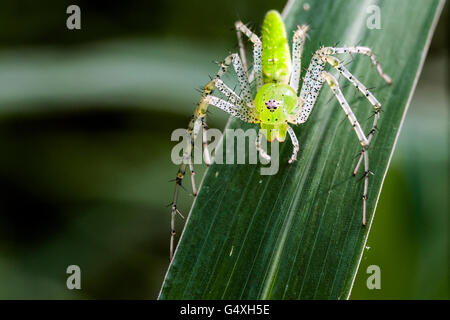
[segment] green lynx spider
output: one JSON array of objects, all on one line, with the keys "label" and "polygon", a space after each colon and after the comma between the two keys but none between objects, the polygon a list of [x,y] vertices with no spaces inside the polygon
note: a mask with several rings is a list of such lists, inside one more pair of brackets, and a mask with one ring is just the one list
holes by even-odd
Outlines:
[{"label": "green lynx spider", "polygon": [[[170,260],[173,256],[175,231],[175,217],[177,213],[181,215],[177,208],[178,193],[188,164],[190,169],[194,197],[197,193],[192,158],[192,146],[201,129],[206,127],[205,119],[208,106],[212,105],[248,123],[259,123],[262,128],[256,142],[256,147],[262,157],[270,160],[270,156],[260,147],[261,134],[265,135],[268,141],[284,141],[288,132],[293,145],[293,151],[289,163],[296,160],[299,144],[294,132],[288,124],[300,124],[305,122],[312,110],[322,86],[326,82],[339,102],[353,128],[362,147],[360,158],[352,175],[356,175],[363,160],[364,164],[363,217],[362,224],[366,225],[366,203],[369,179],[369,165],[368,148],[375,132],[381,109],[381,104],[367,88],[355,77],[344,66],[333,54],[362,54],[368,56],[382,78],[390,85],[391,79],[383,71],[370,48],[361,46],[341,47],[322,47],[315,52],[302,83],[299,96],[297,96],[301,71],[301,57],[308,29],[307,25],[298,26],[293,36],[292,53],[293,57],[292,61],[284,24],[278,11],[271,10],[266,14],[262,29],[262,41],[240,21],[235,22],[240,52],[231,54],[222,61],[215,77],[204,87],[201,99],[189,124],[187,131],[190,138],[190,150],[187,155],[188,163],[183,162],[178,170],[172,208],[170,252]],[[368,135],[366,136],[343,94],[335,77],[323,69],[327,63],[334,68],[365,96],[374,109],[374,117],[372,127]],[[238,95],[221,80],[231,64],[236,72],[241,91]],[[244,34],[253,44],[253,71],[249,73],[242,36]],[[252,98],[250,86],[254,82],[257,92],[256,96]],[[211,95],[216,88],[227,100]],[[207,145],[205,130],[203,130],[203,145]],[[205,159],[208,165],[210,161],[205,155]]]}]

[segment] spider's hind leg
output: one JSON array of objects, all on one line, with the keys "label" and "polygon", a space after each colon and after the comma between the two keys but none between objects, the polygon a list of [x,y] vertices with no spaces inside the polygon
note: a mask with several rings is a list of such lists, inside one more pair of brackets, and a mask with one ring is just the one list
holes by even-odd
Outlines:
[{"label": "spider's hind leg", "polygon": [[368,150],[370,142],[365,135],[361,127],[354,114],[347,101],[343,95],[338,83],[336,79],[330,73],[326,72],[321,72],[321,75],[325,80],[331,89],[345,113],[355,132],[364,150],[363,155],[365,168],[364,181],[364,187],[362,199],[363,201],[363,216],[362,223],[364,227],[366,224],[367,208],[367,198],[369,179],[370,172],[369,169],[369,159]]},{"label": "spider's hind leg", "polygon": [[[377,124],[380,116],[380,111],[382,110],[375,110],[374,114],[374,118],[373,122],[372,127],[367,137],[367,139],[369,143],[369,145],[371,141],[377,128]],[[360,153],[360,156],[356,166],[353,172],[353,176],[356,176],[357,173],[364,157],[365,149],[363,148]]]},{"label": "spider's hind leg", "polygon": [[[326,61],[333,67],[343,76],[350,81],[352,85],[362,93],[373,107],[374,109],[374,118],[372,126],[367,138],[370,145],[371,141],[377,128],[377,124],[380,116],[381,104],[369,90],[344,66],[340,60],[332,56],[326,56]],[[360,157],[354,170],[352,175],[356,175],[364,157],[365,148],[363,148],[360,154]],[[373,59],[374,63],[382,76],[385,78],[386,76],[390,82],[390,78],[382,71],[381,67],[378,63],[374,57]]]}]

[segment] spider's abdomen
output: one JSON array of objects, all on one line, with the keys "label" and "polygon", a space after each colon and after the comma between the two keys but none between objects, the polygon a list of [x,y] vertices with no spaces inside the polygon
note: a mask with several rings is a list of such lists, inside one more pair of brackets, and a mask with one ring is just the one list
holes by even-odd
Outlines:
[{"label": "spider's abdomen", "polygon": [[266,14],[263,24],[262,31],[262,44],[263,48],[262,55],[262,64],[264,80],[265,83],[269,83],[273,82],[278,83],[288,84],[291,72],[291,57],[284,23],[279,12],[272,10]]}]

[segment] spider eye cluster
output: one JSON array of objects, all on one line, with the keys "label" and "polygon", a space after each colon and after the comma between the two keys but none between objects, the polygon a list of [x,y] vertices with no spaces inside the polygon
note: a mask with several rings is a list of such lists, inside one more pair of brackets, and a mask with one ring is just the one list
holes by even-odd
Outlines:
[{"label": "spider eye cluster", "polygon": [[280,105],[282,103],[278,102],[280,101],[272,100],[273,99],[266,101],[265,104],[267,108],[270,112],[274,112]]}]

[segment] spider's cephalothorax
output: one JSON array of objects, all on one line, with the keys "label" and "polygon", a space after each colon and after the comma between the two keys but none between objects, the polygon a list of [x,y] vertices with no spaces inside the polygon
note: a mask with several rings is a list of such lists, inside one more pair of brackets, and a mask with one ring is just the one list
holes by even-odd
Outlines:
[{"label": "spider's cephalothorax", "polygon": [[[262,31],[262,41],[240,21],[235,23],[240,51],[226,57],[220,64],[219,70],[214,78],[205,85],[202,96],[187,130],[190,138],[191,146],[187,161],[181,164],[176,177],[176,185],[172,207],[170,255],[172,260],[175,234],[174,219],[178,211],[176,206],[179,188],[184,177],[187,165],[189,165],[194,196],[197,192],[194,179],[194,170],[192,158],[192,146],[202,128],[206,128],[205,118],[208,107],[212,105],[248,123],[259,123],[262,129],[255,144],[263,158],[270,159],[259,143],[263,133],[268,141],[284,141],[288,132],[293,145],[293,152],[288,162],[291,163],[296,160],[299,144],[295,134],[289,124],[297,125],[305,122],[311,113],[323,84],[327,83],[346,115],[362,147],[361,154],[353,174],[355,175],[364,160],[363,216],[362,223],[366,225],[366,205],[369,177],[369,166],[368,149],[378,123],[381,104],[365,86],[333,55],[338,54],[360,54],[368,56],[381,77],[390,85],[391,79],[383,71],[375,56],[370,48],[361,46],[337,47],[321,47],[313,55],[298,94],[301,69],[301,58],[308,29],[307,25],[298,26],[292,38],[292,52],[289,48],[285,27],[281,16],[277,11],[271,10],[265,16]],[[374,114],[372,128],[366,136],[347,101],[343,95],[338,83],[332,74],[325,70],[326,64],[334,69],[364,95],[373,108]],[[226,85],[221,79],[231,65],[233,65],[241,89],[239,94]],[[243,34],[253,43],[253,69],[249,72],[243,41]],[[215,89],[227,99],[223,99],[213,95]],[[252,95],[251,87],[254,83],[257,91],[256,96]],[[207,145],[206,134],[203,134],[204,144]]]},{"label": "spider's cephalothorax", "polygon": [[285,140],[287,130],[289,122],[295,121],[295,117],[298,99],[296,93],[289,85],[273,82],[271,83],[267,83],[259,89],[254,100],[255,110],[261,126],[262,132],[265,134],[268,141],[272,141],[276,139],[281,142]]}]

